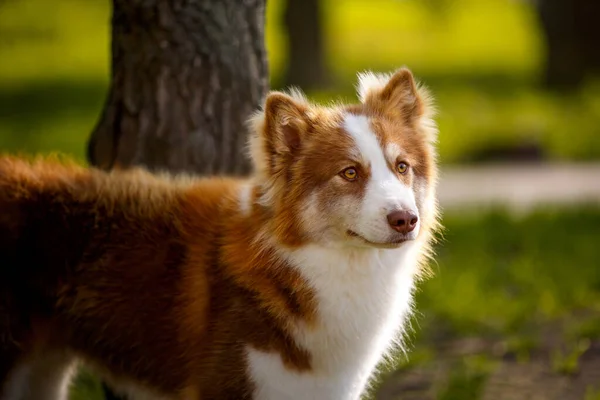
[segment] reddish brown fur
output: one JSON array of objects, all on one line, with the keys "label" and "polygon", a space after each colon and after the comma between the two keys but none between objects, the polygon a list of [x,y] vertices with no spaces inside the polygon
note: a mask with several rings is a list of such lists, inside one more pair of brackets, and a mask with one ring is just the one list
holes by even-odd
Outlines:
[{"label": "reddish brown fur", "polygon": [[[2,381],[15,360],[25,357],[33,350],[70,349],[112,376],[117,383],[132,380],[167,393],[201,393],[202,398],[249,398],[251,386],[245,375],[244,344],[253,344],[257,349],[281,351],[288,366],[300,370],[310,368],[309,355],[294,344],[284,328],[290,318],[310,319],[313,311],[311,293],[296,273],[279,274],[270,253],[263,253],[249,245],[266,216],[257,215],[256,224],[249,226],[237,215],[233,193],[240,182],[228,179],[199,180],[190,184],[164,181],[140,171],[110,174],[45,160],[30,163],[11,157],[0,158],[0,208],[3,212],[0,227],[0,253],[3,259],[0,276],[2,299],[0,321],[11,318],[9,326],[1,326],[0,367]],[[220,255],[214,243],[223,244]]]}]

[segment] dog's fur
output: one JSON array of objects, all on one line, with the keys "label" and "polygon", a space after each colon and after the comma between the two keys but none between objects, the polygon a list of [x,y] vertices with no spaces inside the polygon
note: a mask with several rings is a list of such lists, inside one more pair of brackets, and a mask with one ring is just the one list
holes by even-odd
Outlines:
[{"label": "dog's fur", "polygon": [[[365,389],[376,365],[401,333],[410,307],[414,282],[421,273],[437,223],[435,142],[436,134],[429,97],[406,68],[389,75],[359,74],[359,105],[313,106],[299,93],[270,92],[261,111],[251,119],[251,154],[256,169],[251,179],[172,177],[149,173],[139,169],[108,173],[46,158],[29,160],[8,156],[0,157],[0,384],[4,399],[63,399],[76,362],[85,363],[119,390],[139,399],[357,399]],[[399,210],[411,211],[419,220],[413,232],[399,232],[388,225],[387,214]],[[405,172],[398,169],[400,161],[410,165]],[[351,166],[356,174],[343,174]]]}]

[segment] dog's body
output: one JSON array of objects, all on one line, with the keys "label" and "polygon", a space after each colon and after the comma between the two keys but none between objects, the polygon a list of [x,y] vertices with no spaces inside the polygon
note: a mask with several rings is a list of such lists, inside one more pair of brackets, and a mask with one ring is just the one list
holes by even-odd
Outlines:
[{"label": "dog's body", "polygon": [[253,118],[252,156],[257,170],[251,179],[162,177],[138,170],[107,173],[43,159],[31,162],[12,157],[0,158],[0,387],[4,399],[63,399],[76,360],[83,361],[120,391],[141,399],[359,399],[378,362],[398,338],[410,309],[412,289],[428,251],[432,233],[436,226],[434,128],[430,118],[430,105],[406,69],[391,76],[362,75],[360,86],[361,105],[328,107],[311,106],[302,96],[273,93],[267,97],[264,110]]}]

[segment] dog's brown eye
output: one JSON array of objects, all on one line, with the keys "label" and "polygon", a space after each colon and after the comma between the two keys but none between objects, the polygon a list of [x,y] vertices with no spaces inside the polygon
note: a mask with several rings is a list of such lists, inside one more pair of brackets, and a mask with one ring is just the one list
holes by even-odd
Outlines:
[{"label": "dog's brown eye", "polygon": [[341,175],[346,179],[350,181],[351,181],[355,180],[358,176],[358,174],[355,168],[351,167],[349,168],[347,168],[341,172]]},{"label": "dog's brown eye", "polygon": [[402,174],[406,173],[408,169],[408,164],[404,162],[401,162],[397,164],[397,171]]}]

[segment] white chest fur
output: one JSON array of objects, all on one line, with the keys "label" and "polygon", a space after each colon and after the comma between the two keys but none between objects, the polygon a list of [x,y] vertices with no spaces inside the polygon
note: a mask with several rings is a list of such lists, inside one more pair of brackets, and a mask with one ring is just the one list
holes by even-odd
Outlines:
[{"label": "white chest fur", "polygon": [[294,337],[298,344],[310,352],[312,359],[312,371],[308,373],[293,372],[284,367],[278,354],[270,354],[248,349],[250,373],[256,385],[255,399],[318,399],[353,400],[359,398],[376,366],[384,354],[391,348],[401,332],[404,320],[410,310],[417,249],[416,243],[408,243],[399,249],[389,250],[375,250],[327,249],[315,247],[306,247],[287,256],[312,286],[317,296],[318,326],[311,328],[300,325],[295,328]]}]

